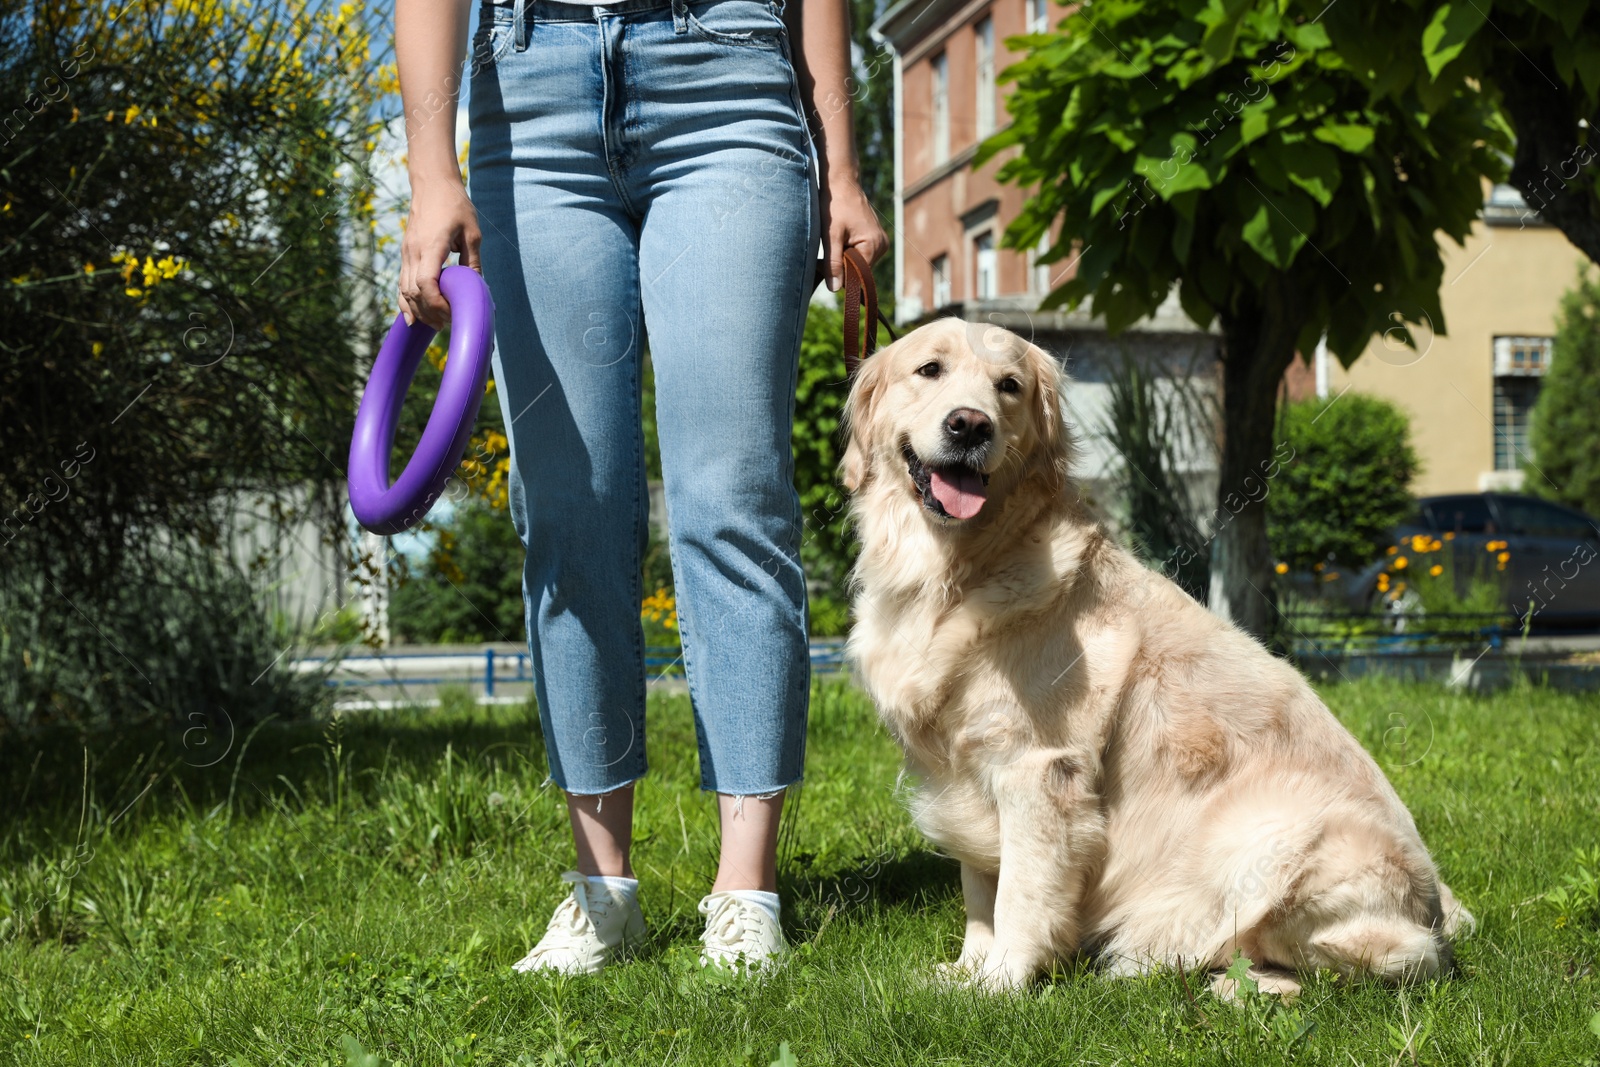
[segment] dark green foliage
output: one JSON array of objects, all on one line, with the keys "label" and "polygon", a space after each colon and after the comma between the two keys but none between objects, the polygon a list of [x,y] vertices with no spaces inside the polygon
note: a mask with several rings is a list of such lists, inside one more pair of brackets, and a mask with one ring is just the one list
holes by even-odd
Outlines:
[{"label": "dark green foliage", "polygon": [[1383,552],[1389,530],[1404,520],[1414,504],[1408,487],[1418,468],[1418,458],[1411,444],[1409,419],[1387,400],[1351,391],[1329,400],[1306,400],[1284,407],[1279,430],[1280,454],[1290,454],[1269,486],[1267,500],[1268,528],[1275,559],[1301,571],[1324,561],[1349,566],[1367,563]]},{"label": "dark green foliage", "polygon": [[[0,316],[7,336],[0,348],[0,512],[12,517],[20,505],[36,513],[6,548],[8,564],[47,569],[62,587],[97,596],[115,581],[122,554],[167,529],[215,542],[233,492],[341,480],[356,377],[340,234],[351,221],[366,229],[367,182],[360,163],[374,99],[372,79],[351,76],[366,54],[359,14],[335,28],[332,13],[298,16],[286,0],[248,6],[126,3],[116,13],[91,5],[0,0],[0,108],[11,120],[0,134]],[[35,510],[28,502],[82,443],[98,454],[74,487],[73,501]],[[164,260],[170,270],[150,277],[144,266]]]},{"label": "dark green foliage", "polygon": [[1103,431],[1122,463],[1118,484],[1126,525],[1141,559],[1179,584],[1192,597],[1204,604],[1209,577],[1205,535],[1199,529],[1177,465],[1183,448],[1197,442],[1197,432],[1204,422],[1199,398],[1185,388],[1186,379],[1172,378],[1168,388],[1136,360],[1125,356],[1109,385],[1109,404]]},{"label": "dark green foliage", "polygon": [[1494,150],[1508,143],[1495,132],[1488,100],[1464,91],[1449,96],[1428,114],[1406,94],[1373,100],[1362,70],[1335,49],[1322,26],[1286,16],[1268,0],[1168,0],[1159,4],[1114,0],[1096,5],[1091,17],[1065,19],[1061,32],[1027,37],[1033,51],[1005,73],[1017,85],[1007,104],[1015,122],[984,145],[983,160],[1013,145],[1020,151],[1002,167],[1003,178],[1040,189],[1008,231],[1007,244],[1027,249],[1057,220],[1064,226],[1046,259],[1067,260],[1084,248],[1075,275],[1046,300],[1047,307],[1075,306],[1089,296],[1114,332],[1151,313],[1178,283],[1185,311],[1201,326],[1261,307],[1268,293],[1282,296],[1292,343],[1309,352],[1326,331],[1330,348],[1348,364],[1395,314],[1441,328],[1439,233],[1461,242],[1479,212],[1482,175],[1500,173]]},{"label": "dark green foliage", "polygon": [[842,349],[842,313],[833,305],[811,304],[801,350],[792,441],[796,487],[800,500],[803,525],[801,559],[811,591],[812,633],[830,635],[844,632],[848,625],[846,580],[858,550],[848,529],[846,496],[837,481],[836,470],[843,450],[840,431],[843,408],[848,392]]},{"label": "dark green foliage", "polygon": [[1515,138],[1508,180],[1523,193],[1530,212],[1558,228],[1592,260],[1600,262],[1600,148],[1593,135],[1600,122],[1600,7],[1585,0],[1412,0],[1365,4],[1327,4],[1322,0],[1297,0],[1290,9],[1295,17],[1319,19],[1353,74],[1363,77],[1376,94],[1417,102],[1423,110],[1419,118],[1450,108],[1457,94],[1484,91],[1501,108]]},{"label": "dark green foliage", "polygon": [[91,603],[71,595],[44,574],[0,569],[0,732],[65,724],[82,727],[156,719],[183,732],[194,761],[208,760],[220,747],[217,737],[268,717],[291,718],[316,712],[326,695],[320,674],[293,672],[285,658],[294,637],[268,621],[261,584],[244,575],[231,561],[180,544],[162,555],[136,554],[122,568],[112,594]]},{"label": "dark green foliage", "polygon": [[1551,365],[1532,416],[1531,441],[1535,471],[1530,471],[1525,483],[1529,490],[1594,515],[1600,515],[1600,417],[1600,276],[1586,269],[1580,275],[1576,287],[1563,297]]},{"label": "dark green foliage", "polygon": [[525,642],[526,636],[522,586],[524,552],[510,515],[471,499],[458,504],[448,519],[435,526],[437,539],[423,567],[413,570],[402,556],[392,570],[389,616],[392,634],[399,640],[422,643]]}]

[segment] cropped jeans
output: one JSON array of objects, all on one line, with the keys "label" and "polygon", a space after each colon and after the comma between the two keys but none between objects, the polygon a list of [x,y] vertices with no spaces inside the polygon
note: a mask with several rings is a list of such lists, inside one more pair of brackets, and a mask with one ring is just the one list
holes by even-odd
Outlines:
[{"label": "cropped jeans", "polygon": [[649,532],[641,416],[642,347],[648,337],[679,627],[699,746],[701,788],[739,795],[773,793],[802,777],[809,682],[806,593],[799,557],[801,522],[790,443],[799,351],[820,233],[815,163],[779,3],[765,0],[630,0],[607,6],[514,0],[484,6],[472,51],[469,176],[483,234],[481,265],[496,304],[494,372],[510,445],[510,511],[526,551],[523,585],[536,689],[552,780],[571,794],[599,794],[632,782],[646,772],[642,557]]}]

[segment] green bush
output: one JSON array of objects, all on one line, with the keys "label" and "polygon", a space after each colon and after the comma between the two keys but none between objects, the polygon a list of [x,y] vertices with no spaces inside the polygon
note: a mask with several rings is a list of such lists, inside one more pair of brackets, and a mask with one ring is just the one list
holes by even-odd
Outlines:
[{"label": "green bush", "polygon": [[1413,504],[1409,486],[1420,465],[1411,443],[1409,420],[1394,404],[1362,393],[1348,392],[1327,400],[1307,400],[1285,406],[1278,431],[1279,444],[1294,450],[1267,488],[1268,533],[1275,559],[1297,571],[1321,562],[1351,566],[1367,562],[1383,551],[1389,530],[1405,519]]},{"label": "green bush", "polygon": [[526,638],[522,590],[524,552],[510,515],[471,499],[457,506],[449,518],[434,528],[438,537],[423,566],[414,568],[405,557],[397,557],[391,580],[390,627],[398,640],[423,643],[525,642]]},{"label": "green bush", "polygon": [[240,727],[269,717],[292,718],[313,713],[325,703],[327,694],[319,674],[291,671],[289,649],[298,642],[264,610],[265,591],[232,562],[206,550],[179,543],[162,555],[142,553],[129,557],[113,590],[93,603],[69,597],[48,573],[0,569],[0,736],[13,729],[65,724],[80,727],[159,720],[184,729],[182,744],[195,760],[210,759]]},{"label": "green bush", "polygon": [[1594,413],[1600,410],[1600,277],[1590,272],[1585,264],[1575,287],[1564,296],[1558,321],[1553,360],[1532,415],[1531,436],[1533,458],[1544,477],[1528,477],[1529,490],[1593,515],[1600,514],[1600,435],[1595,428]]}]

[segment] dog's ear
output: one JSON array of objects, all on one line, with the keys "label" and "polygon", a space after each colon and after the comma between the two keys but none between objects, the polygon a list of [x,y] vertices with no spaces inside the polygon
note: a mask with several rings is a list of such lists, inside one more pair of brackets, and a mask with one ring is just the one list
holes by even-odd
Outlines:
[{"label": "dog's ear", "polygon": [[1070,466],[1070,440],[1061,409],[1061,399],[1065,382],[1064,370],[1054,357],[1035,344],[1027,343],[1027,359],[1035,382],[1037,407],[1035,413],[1039,443],[1035,458],[1035,466],[1052,491],[1059,494],[1065,492]]},{"label": "dog's ear", "polygon": [[839,479],[847,492],[856,492],[865,482],[878,402],[887,374],[886,369],[892,345],[861,361],[845,406],[843,424],[846,446],[838,470]]}]

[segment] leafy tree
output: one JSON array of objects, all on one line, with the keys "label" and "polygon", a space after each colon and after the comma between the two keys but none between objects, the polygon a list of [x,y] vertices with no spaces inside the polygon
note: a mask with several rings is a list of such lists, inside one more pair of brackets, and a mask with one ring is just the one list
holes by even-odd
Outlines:
[{"label": "leafy tree", "polygon": [[370,30],[356,9],[281,0],[239,6],[184,0],[130,0],[114,10],[76,0],[0,0],[0,96],[12,109],[0,118],[0,303],[7,333],[0,350],[0,483],[8,563],[46,571],[61,587],[98,595],[114,585],[125,553],[175,537],[220,542],[225,518],[242,490],[338,484],[347,443],[355,374],[341,233],[370,221],[370,187],[360,162],[380,123],[373,107],[389,76],[373,77]]},{"label": "leafy tree", "polygon": [[1013,122],[983,146],[978,163],[1006,151],[1001,177],[1038,189],[1005,235],[1011,248],[1031,248],[1048,229],[1058,235],[1045,260],[1072,260],[1073,276],[1044,301],[1047,308],[1091,302],[1113,334],[1154,311],[1174,287],[1195,323],[1221,325],[1224,436],[1218,499],[1232,517],[1212,541],[1211,607],[1259,636],[1272,629],[1271,566],[1265,503],[1278,386],[1297,349],[1309,351],[1325,333],[1329,348],[1348,365],[1380,326],[1406,333],[1405,321],[1444,326],[1438,298],[1442,269],[1437,233],[1462,242],[1481,206],[1480,176],[1496,171],[1499,146],[1488,100],[1464,89],[1425,109],[1414,88],[1375,98],[1364,74],[1335,49],[1320,22],[1285,15],[1268,0],[1108,0],[1065,20],[1059,32],[1020,38],[1031,53],[1005,73],[1017,86],[1008,99]]},{"label": "leafy tree", "polygon": [[1419,468],[1407,416],[1387,400],[1349,391],[1333,399],[1303,401],[1285,406],[1279,428],[1279,453],[1287,457],[1267,496],[1268,533],[1275,558],[1296,571],[1331,562],[1349,567],[1368,563],[1382,552],[1389,531],[1405,519],[1414,503],[1408,486]]},{"label": "leafy tree", "polygon": [[193,0],[132,0],[110,7],[73,0],[0,0],[0,357],[0,692],[14,721],[190,715],[220,705],[236,720],[268,712],[267,692],[285,695],[270,711],[292,712],[296,687],[272,681],[285,649],[261,612],[261,584],[240,573],[229,529],[247,499],[267,501],[266,525],[292,519],[301,507],[328,518],[328,538],[343,537],[336,491],[349,438],[356,343],[349,317],[354,282],[344,263],[344,235],[369,232],[371,186],[361,162],[381,124],[375,105],[393,73],[373,65],[371,29],[357,8],[290,0],[224,5]]},{"label": "leafy tree", "polygon": [[[1600,262],[1600,146],[1593,140],[1600,121],[1600,8],[1585,0],[1402,0],[1379,4],[1331,4],[1322,22],[1337,50],[1376,92],[1421,105],[1427,114],[1449,106],[1453,97],[1481,86],[1502,108],[1516,138],[1509,180],[1522,193],[1530,209],[1560,230],[1593,261]],[[1298,11],[1315,15],[1324,8],[1323,0],[1297,0]]]},{"label": "leafy tree", "polygon": [[1544,477],[1529,477],[1526,483],[1530,490],[1594,515],[1600,515],[1600,431],[1596,430],[1595,416],[1600,410],[1600,278],[1587,270],[1581,271],[1577,285],[1563,297],[1552,363],[1533,412],[1531,429],[1533,461]]}]

